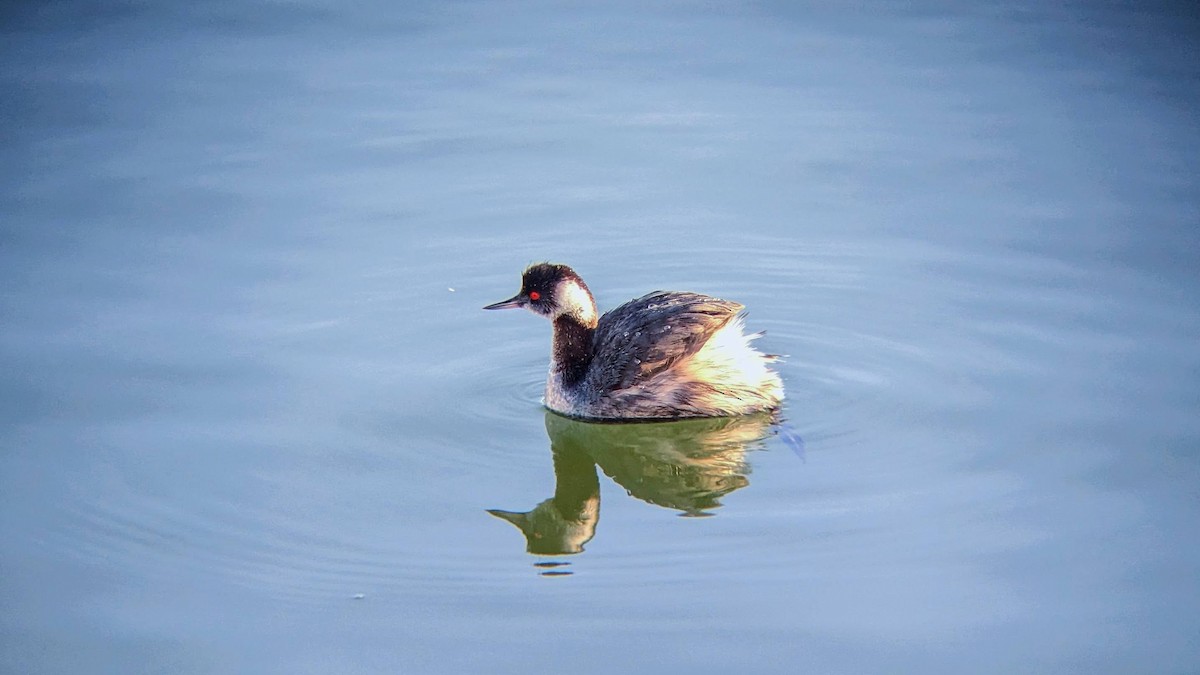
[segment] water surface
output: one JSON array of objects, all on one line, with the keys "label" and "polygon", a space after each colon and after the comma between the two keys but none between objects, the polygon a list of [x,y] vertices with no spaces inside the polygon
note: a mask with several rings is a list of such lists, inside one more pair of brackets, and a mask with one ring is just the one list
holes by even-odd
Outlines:
[{"label": "water surface", "polygon": [[[1197,67],[1194,17],[1164,8],[1093,4],[866,5],[615,3],[583,10],[545,3],[194,3],[176,6],[66,2],[20,5],[2,14],[0,207],[0,672],[447,672],[1194,672],[1198,663],[1200,349]],[[515,291],[524,265],[545,258],[574,265],[605,309],[655,288],[696,290],[746,303],[763,350],[785,354],[786,422],[802,453],[767,423],[597,427],[546,415],[540,405],[550,329],[533,315],[479,311]]]}]

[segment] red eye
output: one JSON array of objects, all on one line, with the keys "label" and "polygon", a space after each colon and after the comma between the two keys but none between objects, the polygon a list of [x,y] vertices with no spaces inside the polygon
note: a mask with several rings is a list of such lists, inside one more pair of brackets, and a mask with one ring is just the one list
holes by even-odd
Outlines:
[{"label": "red eye", "polygon": [[535,291],[531,291],[528,295],[531,300],[535,301],[539,300],[541,296],[539,292]]}]

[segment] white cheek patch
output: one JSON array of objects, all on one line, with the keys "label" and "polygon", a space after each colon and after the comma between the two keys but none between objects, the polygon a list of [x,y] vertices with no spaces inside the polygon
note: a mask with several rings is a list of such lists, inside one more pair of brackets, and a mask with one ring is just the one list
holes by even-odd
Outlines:
[{"label": "white cheek patch", "polygon": [[573,280],[565,280],[558,289],[558,303],[564,308],[574,308],[574,316],[586,325],[595,325],[597,319],[594,301],[588,292]]}]

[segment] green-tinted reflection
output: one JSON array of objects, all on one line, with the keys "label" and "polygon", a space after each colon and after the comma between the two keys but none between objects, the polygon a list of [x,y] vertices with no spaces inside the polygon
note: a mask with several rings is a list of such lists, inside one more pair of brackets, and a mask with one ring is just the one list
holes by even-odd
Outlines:
[{"label": "green-tinted reflection", "polygon": [[599,516],[599,485],[595,466],[627,490],[630,495],[647,503],[678,510],[689,516],[703,516],[721,505],[719,498],[748,484],[744,453],[769,433],[773,418],[769,415],[646,423],[605,424],[570,419],[547,411],[545,417],[556,475],[555,494],[525,513],[492,509],[488,512],[513,524],[525,534],[529,553],[549,555],[578,553],[594,535]]}]

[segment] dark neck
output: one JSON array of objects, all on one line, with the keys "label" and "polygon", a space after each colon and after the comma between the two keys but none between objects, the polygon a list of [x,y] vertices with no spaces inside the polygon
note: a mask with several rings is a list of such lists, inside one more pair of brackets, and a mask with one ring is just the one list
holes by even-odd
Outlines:
[{"label": "dark neck", "polygon": [[582,380],[592,359],[592,341],[594,329],[587,327],[571,316],[561,316],[553,321],[553,359],[555,371],[561,375],[564,384],[573,385]]}]

